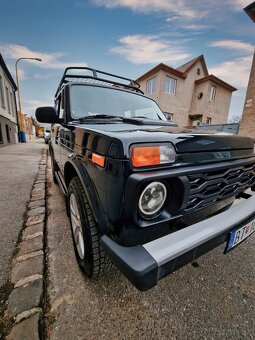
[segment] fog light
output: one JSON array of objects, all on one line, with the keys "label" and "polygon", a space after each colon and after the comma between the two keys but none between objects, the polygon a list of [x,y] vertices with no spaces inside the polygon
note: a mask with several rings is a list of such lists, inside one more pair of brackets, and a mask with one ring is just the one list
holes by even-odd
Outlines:
[{"label": "fog light", "polygon": [[152,182],[144,189],[139,199],[139,205],[138,203],[140,213],[145,216],[150,217],[151,217],[159,212],[163,205],[165,201],[167,196],[167,192],[166,188],[164,184],[160,182]]}]

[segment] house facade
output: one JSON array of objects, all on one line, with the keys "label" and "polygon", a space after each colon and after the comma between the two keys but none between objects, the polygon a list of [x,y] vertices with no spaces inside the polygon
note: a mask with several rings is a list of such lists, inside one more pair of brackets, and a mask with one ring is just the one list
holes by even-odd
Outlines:
[{"label": "house facade", "polygon": [[227,122],[232,92],[237,89],[213,75],[209,75],[203,55],[194,59],[177,68],[173,68],[162,63],[147,72],[136,80],[140,85],[142,91],[148,96],[156,101],[169,120],[181,126],[194,126],[200,124],[222,124]]},{"label": "house facade", "polygon": [[[254,52],[252,65],[248,84],[244,105],[239,134],[251,137],[255,139],[255,52]],[[254,23],[255,21],[255,1],[248,6],[244,9],[246,13],[250,16]]]},{"label": "house facade", "polygon": [[0,53],[0,147],[6,145],[18,142],[18,136],[17,113],[15,93],[17,89],[16,85]]}]

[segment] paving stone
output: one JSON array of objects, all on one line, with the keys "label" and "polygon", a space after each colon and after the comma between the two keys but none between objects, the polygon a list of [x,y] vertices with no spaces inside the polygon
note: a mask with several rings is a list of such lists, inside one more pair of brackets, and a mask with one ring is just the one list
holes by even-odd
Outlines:
[{"label": "paving stone", "polygon": [[43,250],[39,250],[39,251],[32,252],[21,256],[17,257],[13,260],[14,264],[18,262],[21,262],[26,260],[40,255],[44,255],[44,254]]},{"label": "paving stone", "polygon": [[42,181],[40,180],[46,181],[46,176],[45,175],[41,175],[37,177],[37,181]]},{"label": "paving stone", "polygon": [[42,194],[32,195],[31,200],[30,198],[31,201],[40,200],[45,198],[45,193]]},{"label": "paving stone", "polygon": [[45,180],[37,180],[36,179],[35,184],[45,183]]},{"label": "paving stone", "polygon": [[39,189],[36,188],[32,190],[32,195],[44,194],[45,190],[45,188]]},{"label": "paving stone", "polygon": [[43,206],[45,206],[45,202],[46,203],[44,199],[43,200],[39,200],[33,201],[29,203],[28,208],[32,209],[33,208]]},{"label": "paving stone", "polygon": [[34,216],[36,215],[45,213],[45,207],[36,207],[38,208],[34,208],[30,210],[27,212],[27,216]]},{"label": "paving stone", "polygon": [[40,274],[37,274],[30,276],[20,280],[15,283],[14,288],[17,288],[22,287],[30,283],[40,279],[43,279],[43,276]]},{"label": "paving stone", "polygon": [[19,247],[20,247],[18,252],[17,257],[20,256],[33,252],[37,251],[38,250],[42,250],[43,248],[43,238],[44,237],[40,236],[36,238],[34,238],[34,239],[22,242]]},{"label": "paving stone", "polygon": [[6,340],[40,340],[41,326],[42,313],[41,312],[37,312],[37,313],[33,315],[21,322],[15,325],[14,326],[11,332],[6,338]]},{"label": "paving stone", "polygon": [[21,262],[17,262],[12,269],[11,276],[11,283],[15,283],[19,280],[23,279],[26,277],[31,276],[37,274],[43,274],[44,263],[43,262],[43,257],[42,255],[40,256],[34,257]]},{"label": "paving stone", "polygon": [[33,315],[37,313],[37,312],[41,312],[42,310],[42,309],[38,307],[34,307],[36,308],[33,308],[27,311],[21,313],[16,316],[15,320],[15,324],[16,324]]},{"label": "paving stone", "polygon": [[34,216],[29,216],[26,223],[27,226],[31,226],[42,222],[44,221],[45,215],[44,213],[39,213],[41,214],[32,215]]},{"label": "paving stone", "polygon": [[23,232],[23,238],[25,238],[29,235],[32,235],[39,232],[43,232],[44,228],[44,223],[40,223],[32,226],[27,227]]},{"label": "paving stone", "polygon": [[23,237],[22,239],[23,241],[28,240],[30,240],[40,236],[43,236],[43,232],[39,232],[29,235],[25,238]]},{"label": "paving stone", "polygon": [[45,183],[43,182],[44,183],[34,184],[34,187],[32,188],[37,189],[44,190],[45,188]]},{"label": "paving stone", "polygon": [[12,291],[9,297],[8,304],[6,312],[9,317],[13,317],[23,312],[33,308],[35,307],[39,307],[42,301],[43,295],[43,279],[39,279],[39,280],[34,281],[22,287],[17,288]]}]

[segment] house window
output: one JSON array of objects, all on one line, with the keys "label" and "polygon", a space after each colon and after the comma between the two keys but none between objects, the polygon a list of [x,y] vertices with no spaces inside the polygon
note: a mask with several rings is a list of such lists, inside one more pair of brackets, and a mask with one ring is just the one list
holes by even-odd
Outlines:
[{"label": "house window", "polygon": [[2,130],[2,126],[0,122],[0,143],[3,143],[3,139]]},{"label": "house window", "polygon": [[206,120],[206,124],[211,124],[212,122],[212,118],[211,117],[207,117]]},{"label": "house window", "polygon": [[211,102],[215,101],[216,95],[216,86],[212,85],[211,88],[210,97],[210,101],[213,101]]},{"label": "house window", "polygon": [[2,107],[5,107],[5,102],[3,88],[3,81],[1,75],[0,77],[0,102],[2,103],[0,103]]},{"label": "house window", "polygon": [[6,130],[6,135],[8,144],[11,140],[10,139],[10,130],[9,125],[6,124],[5,126]]},{"label": "house window", "polygon": [[15,107],[14,97],[12,92],[10,92],[10,99],[11,105],[12,115],[15,116],[15,110],[16,112]]},{"label": "house window", "polygon": [[147,94],[151,94],[155,92],[156,92],[156,77],[153,78],[148,81],[147,82]]},{"label": "house window", "polygon": [[10,103],[9,92],[8,87],[6,87],[6,93],[7,103],[7,107],[8,113],[11,113]]},{"label": "house window", "polygon": [[200,68],[197,68],[197,75],[200,75],[201,73],[201,72]]},{"label": "house window", "polygon": [[174,95],[176,94],[176,79],[172,78],[168,76],[166,76],[165,81],[165,92]]}]

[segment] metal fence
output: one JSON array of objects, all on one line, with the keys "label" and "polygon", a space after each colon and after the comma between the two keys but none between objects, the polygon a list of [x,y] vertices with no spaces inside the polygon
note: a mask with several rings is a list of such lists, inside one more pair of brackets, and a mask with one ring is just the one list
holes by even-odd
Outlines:
[{"label": "metal fence", "polygon": [[200,128],[206,130],[216,130],[220,132],[225,132],[233,134],[238,134],[240,125],[239,123],[228,123],[230,124],[226,124],[204,125],[202,124],[198,126]]}]

